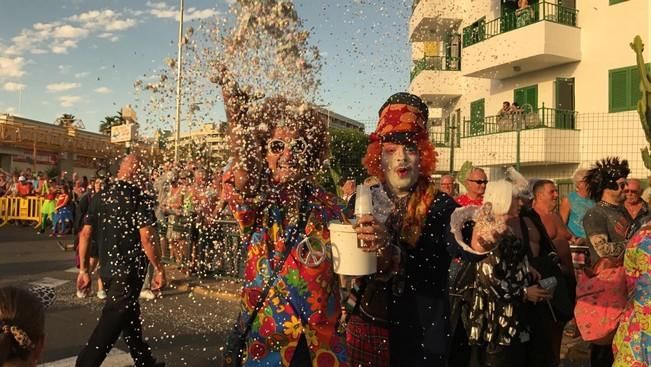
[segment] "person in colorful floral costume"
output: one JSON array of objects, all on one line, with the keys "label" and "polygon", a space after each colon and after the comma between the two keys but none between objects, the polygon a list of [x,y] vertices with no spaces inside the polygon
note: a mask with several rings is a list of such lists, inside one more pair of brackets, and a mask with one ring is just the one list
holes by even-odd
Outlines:
[{"label": "person in colorful floral costume", "polygon": [[[248,320],[254,320],[247,335],[242,360],[242,366],[348,366],[344,334],[337,331],[341,308],[338,279],[334,274],[327,226],[329,222],[340,218],[340,210],[335,197],[316,186],[313,180],[327,154],[327,131],[325,121],[311,108],[305,104],[278,98],[255,100],[237,87],[226,70],[222,69],[220,76],[215,81],[221,85],[231,129],[231,144],[234,157],[231,172],[234,179],[224,184],[232,186],[231,209],[240,226],[243,242],[247,249],[239,326],[243,331]],[[258,312],[254,312],[269,278],[274,280]],[[300,241],[286,241],[288,232],[298,230]],[[278,269],[277,277],[271,276]]]},{"label": "person in colorful floral costume", "polygon": [[648,367],[651,363],[651,227],[648,222],[627,244],[624,257],[624,267],[626,275],[626,286],[629,296],[629,301],[620,322],[613,341],[614,367]]}]

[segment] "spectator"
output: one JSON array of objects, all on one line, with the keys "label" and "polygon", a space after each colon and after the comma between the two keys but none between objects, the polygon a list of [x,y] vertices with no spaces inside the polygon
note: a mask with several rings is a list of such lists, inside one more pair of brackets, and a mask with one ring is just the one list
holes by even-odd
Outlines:
[{"label": "spectator", "polygon": [[511,107],[510,102],[506,101],[504,101],[502,105],[502,108],[498,111],[497,116],[504,117],[508,117],[509,114],[510,116],[511,111]]},{"label": "spectator", "polygon": [[483,202],[483,197],[488,181],[485,171],[483,169],[476,167],[472,167],[469,172],[468,175],[463,183],[467,190],[467,193],[457,197],[456,201],[459,205],[464,206],[472,205],[481,206]]},{"label": "spectator", "polygon": [[625,199],[624,202],[624,206],[633,220],[634,229],[632,231],[640,228],[649,220],[649,211],[648,204],[640,198],[642,193],[640,181],[637,179],[629,179],[624,190]]},{"label": "spectator", "polygon": [[574,184],[575,190],[566,197],[562,199],[560,206],[559,214],[573,236],[572,242],[575,244],[583,243],[586,237],[583,225],[583,219],[587,210],[595,205],[595,201],[590,198],[589,191],[589,187],[585,177],[588,171],[587,169],[579,168],[573,173],[572,180]]},{"label": "spectator", "polygon": [[56,199],[54,220],[53,227],[53,232],[50,237],[56,236],[60,237],[70,232],[71,231],[74,217],[73,213],[72,198],[70,192],[69,186],[63,185],[60,189]]},{"label": "spectator", "polygon": [[32,195],[33,191],[33,186],[31,180],[27,180],[27,178],[26,177],[21,175],[18,179],[18,183],[16,187],[17,195],[18,196],[22,197],[26,197]]},{"label": "spectator", "polygon": [[344,201],[344,205],[348,212],[349,213],[353,213],[354,211],[356,196],[356,183],[354,179],[348,179],[342,178],[340,181],[342,200]]},{"label": "spectator", "polygon": [[454,197],[455,196],[454,189],[454,177],[451,175],[444,175],[440,178],[439,187],[440,191],[445,193],[449,195],[450,197]]},{"label": "spectator", "polygon": [[121,333],[136,366],[164,366],[164,363],[157,363],[151,354],[151,348],[143,341],[138,298],[143,285],[147,265],[150,261],[155,267],[156,273],[152,282],[152,289],[164,288],[166,282],[164,268],[160,262],[156,243],[155,219],[152,207],[139,188],[132,183],[139,160],[133,154],[122,159],[115,182],[110,184],[92,199],[84,226],[80,234],[79,249],[81,261],[77,283],[77,290],[86,291],[90,288],[89,242],[95,235],[99,257],[101,277],[107,292],[107,299],[98,322],[86,345],[78,355],[76,366],[83,367],[96,367],[100,366]]},{"label": "spectator", "polygon": [[[104,188],[104,179],[98,178],[94,180],[92,188],[85,193],[80,199],[76,208],[75,219],[75,249],[79,259],[79,242],[81,229],[82,229],[93,197],[99,193]],[[89,244],[88,252],[90,259],[90,272],[92,273],[99,268],[99,253],[95,236],[91,236]],[[97,298],[104,300],[107,296],[101,278],[97,273]],[[81,291],[77,291],[77,298],[85,298],[89,293]],[[76,267],[80,267],[80,263]]]},{"label": "spectator", "polygon": [[10,184],[8,180],[7,181],[7,176],[5,172],[0,172],[0,197],[2,197],[6,195],[9,189]]}]

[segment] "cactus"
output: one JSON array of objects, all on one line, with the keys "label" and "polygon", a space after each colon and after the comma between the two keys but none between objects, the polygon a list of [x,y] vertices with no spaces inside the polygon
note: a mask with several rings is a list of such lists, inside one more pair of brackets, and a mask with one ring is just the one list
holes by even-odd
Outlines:
[{"label": "cactus", "polygon": [[[641,96],[638,102],[637,107],[643,129],[648,143],[651,145],[651,75],[645,65],[643,54],[644,48],[644,44],[640,36],[638,34],[634,39],[630,46],[636,54],[636,59],[640,76],[640,88]],[[648,146],[641,150],[642,159],[646,168],[651,171],[651,157]]]}]

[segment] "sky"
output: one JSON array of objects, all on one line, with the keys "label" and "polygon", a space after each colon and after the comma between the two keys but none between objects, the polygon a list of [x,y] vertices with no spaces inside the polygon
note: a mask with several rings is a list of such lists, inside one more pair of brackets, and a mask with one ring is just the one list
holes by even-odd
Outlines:
[{"label": "sky", "polygon": [[[108,115],[114,115],[124,104],[135,104],[136,113],[143,114],[138,105],[134,82],[149,77],[163,66],[166,58],[176,57],[179,1],[67,0],[0,0],[0,113],[8,113],[50,123],[63,113],[70,113],[82,120],[86,130],[97,131],[101,120]],[[321,74],[322,87],[320,91],[321,101],[333,111],[368,124],[367,131],[373,127],[378,109],[390,94],[408,89],[411,51],[408,40],[408,20],[411,13],[411,0],[294,0],[298,13],[311,33],[311,43],[319,48],[325,64]],[[225,15],[232,0],[185,0],[184,25],[196,27],[201,20]],[[214,112],[216,119],[224,119],[221,109]]]}]

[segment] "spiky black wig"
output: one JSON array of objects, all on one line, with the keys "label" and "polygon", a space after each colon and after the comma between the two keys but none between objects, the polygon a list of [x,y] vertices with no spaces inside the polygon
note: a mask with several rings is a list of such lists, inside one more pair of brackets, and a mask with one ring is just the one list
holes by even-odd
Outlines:
[{"label": "spiky black wig", "polygon": [[596,162],[594,166],[588,171],[585,177],[585,181],[588,183],[589,197],[595,201],[600,201],[603,193],[605,189],[617,190],[618,189],[616,181],[621,178],[625,178],[629,175],[630,171],[627,160],[621,160],[617,157],[606,157],[606,158]]}]

